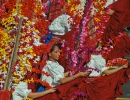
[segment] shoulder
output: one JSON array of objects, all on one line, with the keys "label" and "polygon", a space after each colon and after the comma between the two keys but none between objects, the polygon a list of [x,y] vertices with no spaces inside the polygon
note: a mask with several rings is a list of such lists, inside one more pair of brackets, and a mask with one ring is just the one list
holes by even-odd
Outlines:
[{"label": "shoulder", "polygon": [[93,59],[102,58],[102,56],[100,55],[96,55],[92,54],[91,57]]},{"label": "shoulder", "polygon": [[103,58],[104,59],[101,54],[96,55],[92,54],[91,57],[94,58]]},{"label": "shoulder", "polygon": [[[19,98],[24,97],[22,98],[27,97],[28,93],[29,93],[33,90],[28,89],[28,84],[25,82],[20,82],[15,88],[14,94],[13,97],[15,98]],[[21,98],[20,100],[22,100]]]},{"label": "shoulder", "polygon": [[61,18],[61,20],[65,19],[63,20],[70,18],[70,16],[66,14],[63,14],[58,17],[56,18],[60,20]]},{"label": "shoulder", "polygon": [[46,68],[47,67],[50,69],[57,70],[60,69],[58,70],[63,69],[64,69],[58,62],[48,61],[47,62]]},{"label": "shoulder", "polygon": [[91,60],[97,61],[98,63],[102,62],[106,62],[106,59],[103,58],[101,54],[97,55],[91,55]]},{"label": "shoulder", "polygon": [[45,65],[59,65],[59,63],[58,62],[54,62],[49,60],[45,63],[48,63]]}]

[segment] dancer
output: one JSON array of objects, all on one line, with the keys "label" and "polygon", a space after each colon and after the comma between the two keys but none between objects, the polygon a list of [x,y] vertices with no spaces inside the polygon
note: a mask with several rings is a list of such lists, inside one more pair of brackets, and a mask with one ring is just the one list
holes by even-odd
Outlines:
[{"label": "dancer", "polygon": [[130,37],[126,34],[124,29],[130,25],[130,0],[117,0],[117,1],[113,3],[107,7],[109,9],[108,13],[110,16],[110,18],[108,22],[107,23],[106,28],[102,37],[101,42],[102,40],[102,45],[107,47],[109,42],[112,47],[113,47],[106,59],[110,59],[122,57],[128,56],[130,53],[130,45],[129,47],[130,41]]},{"label": "dancer", "polygon": [[52,93],[56,91],[56,89],[54,88],[49,89],[42,92],[32,92],[32,90],[30,89],[28,89],[28,84],[24,82],[20,82],[15,88],[15,90],[13,94],[13,100],[22,100],[28,98],[32,98],[33,99],[44,96],[45,95],[49,93]]},{"label": "dancer", "polygon": [[[115,98],[113,97],[118,96],[114,94],[118,91],[118,88],[116,89],[115,88],[119,85],[119,87],[123,87],[117,82],[121,82],[124,83],[128,81],[126,73],[124,69],[128,67],[128,65],[127,64],[120,67],[116,69],[110,70],[107,69],[105,65],[105,61],[101,56],[101,55],[94,59],[90,59],[93,60],[89,62],[88,65],[92,65],[89,63],[93,63],[93,65],[97,65],[93,67],[95,67],[100,70],[101,70],[103,71],[101,73],[96,76],[98,76],[104,73],[109,76],[104,76],[102,77],[98,80],[96,80],[90,83],[88,83],[87,78],[89,74],[91,75],[92,74],[87,71],[88,72],[81,72],[72,76],[68,76],[68,72],[66,73],[64,73],[64,69],[57,61],[59,58],[60,54],[60,50],[57,44],[54,44],[51,49],[49,55],[49,60],[48,60],[46,65],[43,69],[43,71],[45,71],[49,73],[50,75],[50,77],[48,77],[44,75],[40,76],[43,81],[47,81],[51,86],[56,88],[56,92],[52,94],[49,94],[43,97],[36,99],[37,100],[61,100],[59,99],[66,100],[81,100],[79,99],[86,100],[90,100],[90,98],[94,100],[99,100],[99,97],[92,96],[95,94],[94,91],[98,91],[96,95],[100,95],[100,98],[102,98],[102,100],[106,100],[110,98]],[[102,92],[98,90],[100,86],[101,85],[103,91],[106,90],[111,89],[107,92],[107,91],[102,93]],[[106,96],[105,97],[103,93],[107,93],[109,92],[111,92],[111,94]],[[102,60],[103,63],[98,62],[99,60],[96,60],[100,58],[100,60]],[[98,82],[102,80],[106,83],[104,85],[102,82]],[[108,83],[114,82],[114,84],[112,85]],[[93,86],[92,84],[94,84],[97,83],[99,84]],[[116,76],[119,74],[120,78]],[[113,91],[114,88],[115,89],[114,93]],[[76,93],[80,93],[80,95],[79,95]],[[115,77],[117,77],[117,78],[115,80]],[[112,81],[110,80],[111,78],[112,80]],[[91,86],[92,90],[90,88]],[[93,92],[91,91],[94,90]],[[101,69],[105,69],[103,70]],[[86,75],[87,77],[85,77]],[[109,88],[108,86],[109,84]],[[98,48],[97,49],[98,51]]]}]

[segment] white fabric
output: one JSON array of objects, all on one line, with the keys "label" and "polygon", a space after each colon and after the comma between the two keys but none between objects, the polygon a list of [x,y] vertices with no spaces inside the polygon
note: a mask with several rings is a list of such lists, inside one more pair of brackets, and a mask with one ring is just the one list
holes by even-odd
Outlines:
[{"label": "white fabric", "polygon": [[107,7],[113,3],[114,2],[118,0],[107,0],[107,2],[105,6],[106,7]]},{"label": "white fabric", "polygon": [[15,90],[13,94],[13,100],[24,100],[22,99],[27,98],[28,94],[33,90],[29,89],[28,90],[28,86],[27,83],[24,82],[20,82],[15,88]]},{"label": "white fabric", "polygon": [[47,62],[47,63],[45,67],[44,66],[43,71],[47,72],[51,75],[50,76],[42,75],[41,78],[42,80],[47,82],[53,87],[58,85],[61,84],[59,81],[61,78],[64,78],[64,69],[58,62],[48,61]]},{"label": "white fabric", "polygon": [[[91,55],[91,58],[89,63],[87,63],[87,65],[88,67],[94,69],[98,69],[96,70],[92,70],[92,71],[89,76],[92,76],[90,77],[95,76],[100,76],[104,70],[108,69],[108,67],[106,67],[106,60],[101,56],[103,55]],[[98,70],[98,71],[97,72],[97,70]]]},{"label": "white fabric", "polygon": [[70,27],[69,23],[68,22],[68,18],[70,18],[70,16],[65,14],[63,14],[61,15],[54,20],[49,27],[49,30],[53,33],[51,34],[58,35],[63,35],[67,32],[71,30]]}]

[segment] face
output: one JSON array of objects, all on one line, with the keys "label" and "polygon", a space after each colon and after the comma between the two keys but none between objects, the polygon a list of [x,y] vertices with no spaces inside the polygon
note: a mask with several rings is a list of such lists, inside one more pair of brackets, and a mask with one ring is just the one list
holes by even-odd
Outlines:
[{"label": "face", "polygon": [[99,41],[98,48],[97,46],[96,51],[101,51],[102,49],[101,43]]},{"label": "face", "polygon": [[62,9],[61,8],[62,13],[66,13],[67,11],[66,7],[64,5]]},{"label": "face", "polygon": [[58,46],[55,46],[53,51],[49,54],[49,60],[54,61],[55,61],[59,60],[60,54],[60,50]]}]

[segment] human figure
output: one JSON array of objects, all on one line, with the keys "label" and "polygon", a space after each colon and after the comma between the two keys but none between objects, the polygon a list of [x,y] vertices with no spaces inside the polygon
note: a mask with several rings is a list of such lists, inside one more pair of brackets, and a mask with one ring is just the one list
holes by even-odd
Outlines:
[{"label": "human figure", "polygon": [[130,13],[130,7],[129,5],[130,1],[128,0],[123,0],[125,1],[119,0],[117,0],[117,1],[113,3],[109,6],[108,5],[109,11],[107,12],[110,16],[111,15],[106,27],[105,31],[102,38],[102,44],[106,44],[104,43],[108,42],[109,39],[112,39],[119,35],[119,32],[124,32],[124,27],[125,29],[128,25],[129,27],[130,21],[129,17]]},{"label": "human figure", "polygon": [[[100,92],[102,91],[96,92],[100,94],[100,98],[104,98],[101,100],[107,100],[108,98],[115,97],[115,93],[117,89],[114,88],[119,85],[117,84],[120,80],[122,83],[126,83],[121,81],[127,80],[126,79],[127,75],[126,77],[123,73],[124,73],[124,70],[120,70],[128,67],[128,65],[127,64],[120,67],[112,70],[108,70],[106,67],[105,63],[105,59],[102,58],[101,55],[94,59],[90,59],[92,60],[88,63],[88,65],[92,65],[91,68],[93,65],[97,65],[93,67],[103,71],[99,74],[95,76],[99,76],[103,73],[104,73],[109,76],[107,77],[102,77],[100,80],[103,80],[104,79],[105,84],[103,84],[100,82],[97,88],[95,84],[93,87],[92,83],[93,84],[97,83],[97,81],[92,81],[94,82],[88,84],[87,81],[87,77],[83,77],[86,76],[91,75],[91,73],[87,71],[85,72],[79,72],[79,73],[72,76],[68,76],[68,72],[66,73],[64,73],[64,69],[57,61],[59,58],[60,54],[60,50],[57,44],[53,45],[50,51],[49,56],[49,60],[48,60],[46,65],[43,69],[43,71],[45,71],[49,73],[51,75],[48,77],[42,74],[41,78],[43,81],[47,81],[51,86],[56,88],[57,90],[55,93],[46,95],[46,96],[36,99],[37,100],[58,100],[62,99],[63,100],[75,100],[75,97],[72,96],[77,96],[76,100],[81,100],[79,99],[86,100],[90,98],[95,98],[93,90],[96,91],[99,89],[100,85],[101,85],[101,87],[104,87],[103,90],[107,90],[110,88],[111,88],[110,92],[112,92],[110,96],[108,93],[108,96],[102,97],[105,95]],[[111,86],[109,83],[111,83],[113,81],[115,84]],[[120,77],[117,77],[117,79],[114,78],[114,76],[115,78],[118,74],[120,74]],[[111,77],[113,80],[113,77],[115,80],[110,81]],[[98,59],[99,59],[99,57],[101,61],[102,59],[101,64]],[[77,92],[81,94],[80,95],[76,95]],[[115,89],[115,92],[113,94],[113,89]],[[89,87],[89,85],[92,88],[92,91]],[[106,86],[108,83],[110,87]],[[121,71],[123,72],[119,73],[117,73]],[[97,50],[99,49],[101,48],[97,48]],[[99,99],[95,99],[93,100],[97,100]],[[97,96],[96,98],[98,98]],[[91,63],[93,64],[90,64]],[[105,70],[102,70],[103,69]],[[99,79],[98,81],[99,82]],[[94,90],[95,89],[97,90]]]},{"label": "human figure", "polygon": [[33,99],[41,97],[46,95],[46,94],[55,92],[57,90],[55,88],[51,88],[47,90],[40,92],[32,92],[32,90],[30,89],[28,89],[28,84],[24,82],[20,82],[15,88],[15,90],[13,94],[13,100],[22,100],[26,98],[32,98]]},{"label": "human figure", "polygon": [[[124,57],[130,54],[130,37],[126,34],[125,36],[123,33],[125,32],[125,28],[129,26],[130,24],[130,7],[129,3],[130,5],[130,0],[115,0],[117,1],[113,3],[106,8],[109,8],[108,12],[107,12],[110,16],[110,18],[106,25],[106,30],[105,28],[104,33],[101,39],[102,43],[103,46],[107,46],[106,45],[109,41],[113,47],[113,48],[109,53],[108,57],[105,59],[111,59],[115,58]],[[121,34],[123,34],[122,37]],[[116,38],[119,37],[121,38]]]},{"label": "human figure", "polygon": [[52,21],[50,25],[49,26],[49,31],[52,33],[48,35],[45,41],[45,43],[47,43],[52,39],[58,39],[64,35],[68,32],[71,31],[71,25],[69,24],[69,20],[70,16],[65,12],[67,12],[66,7],[66,5],[64,5],[61,9],[61,11],[60,12],[62,13],[53,20]]},{"label": "human figure", "polygon": [[58,45],[59,44],[54,44],[51,49],[49,55],[49,60],[45,63],[47,63],[45,67],[44,66],[43,71],[47,72],[51,75],[49,77],[45,75],[42,75],[41,78],[43,81],[47,81],[52,87],[58,86],[57,85],[66,83],[71,81],[77,78],[86,76],[90,73],[88,72],[80,72],[77,74],[70,76],[69,77],[69,72],[64,72],[64,68],[57,62],[59,60],[60,54],[60,49]]},{"label": "human figure", "polygon": [[106,65],[107,62],[106,61],[102,56],[100,52],[102,49],[102,47],[99,41],[96,48],[96,52],[98,52],[98,54],[94,53],[92,54],[90,60],[86,65],[86,67],[87,65],[89,69],[92,70],[89,76],[91,77],[95,76],[99,76],[103,74],[108,75],[110,75],[119,71],[120,70],[128,67],[128,63],[119,67],[117,65],[116,68],[114,68],[110,70],[109,69]]},{"label": "human figure", "polygon": [[[51,14],[55,16],[50,20],[51,22],[51,23],[48,28],[50,33],[51,34],[47,34],[49,35],[45,37],[45,43],[50,43],[48,42],[52,39],[58,39],[63,37],[64,40],[65,37],[63,36],[67,34],[66,33],[69,35],[70,34],[71,36],[73,32],[74,33],[72,30],[73,28],[71,24],[73,23],[73,22],[70,15],[67,14],[67,2],[68,1],[64,0],[60,5],[61,6],[62,5],[62,7],[60,7],[60,9],[59,8],[59,7],[57,8],[57,12],[59,13],[55,14]],[[53,5],[55,9],[58,3],[58,6],[59,6],[59,4],[60,2],[56,0],[54,0],[52,3],[52,7],[50,7],[52,10]],[[71,20],[71,23],[68,21]],[[51,15],[48,16],[52,17]]]},{"label": "human figure", "polygon": [[53,33],[51,34],[57,35],[61,35],[61,36],[65,34],[67,32],[71,30],[70,24],[68,22],[68,18],[69,20],[70,16],[66,14],[63,14],[59,16],[55,19],[54,20],[49,27],[49,31]]}]

